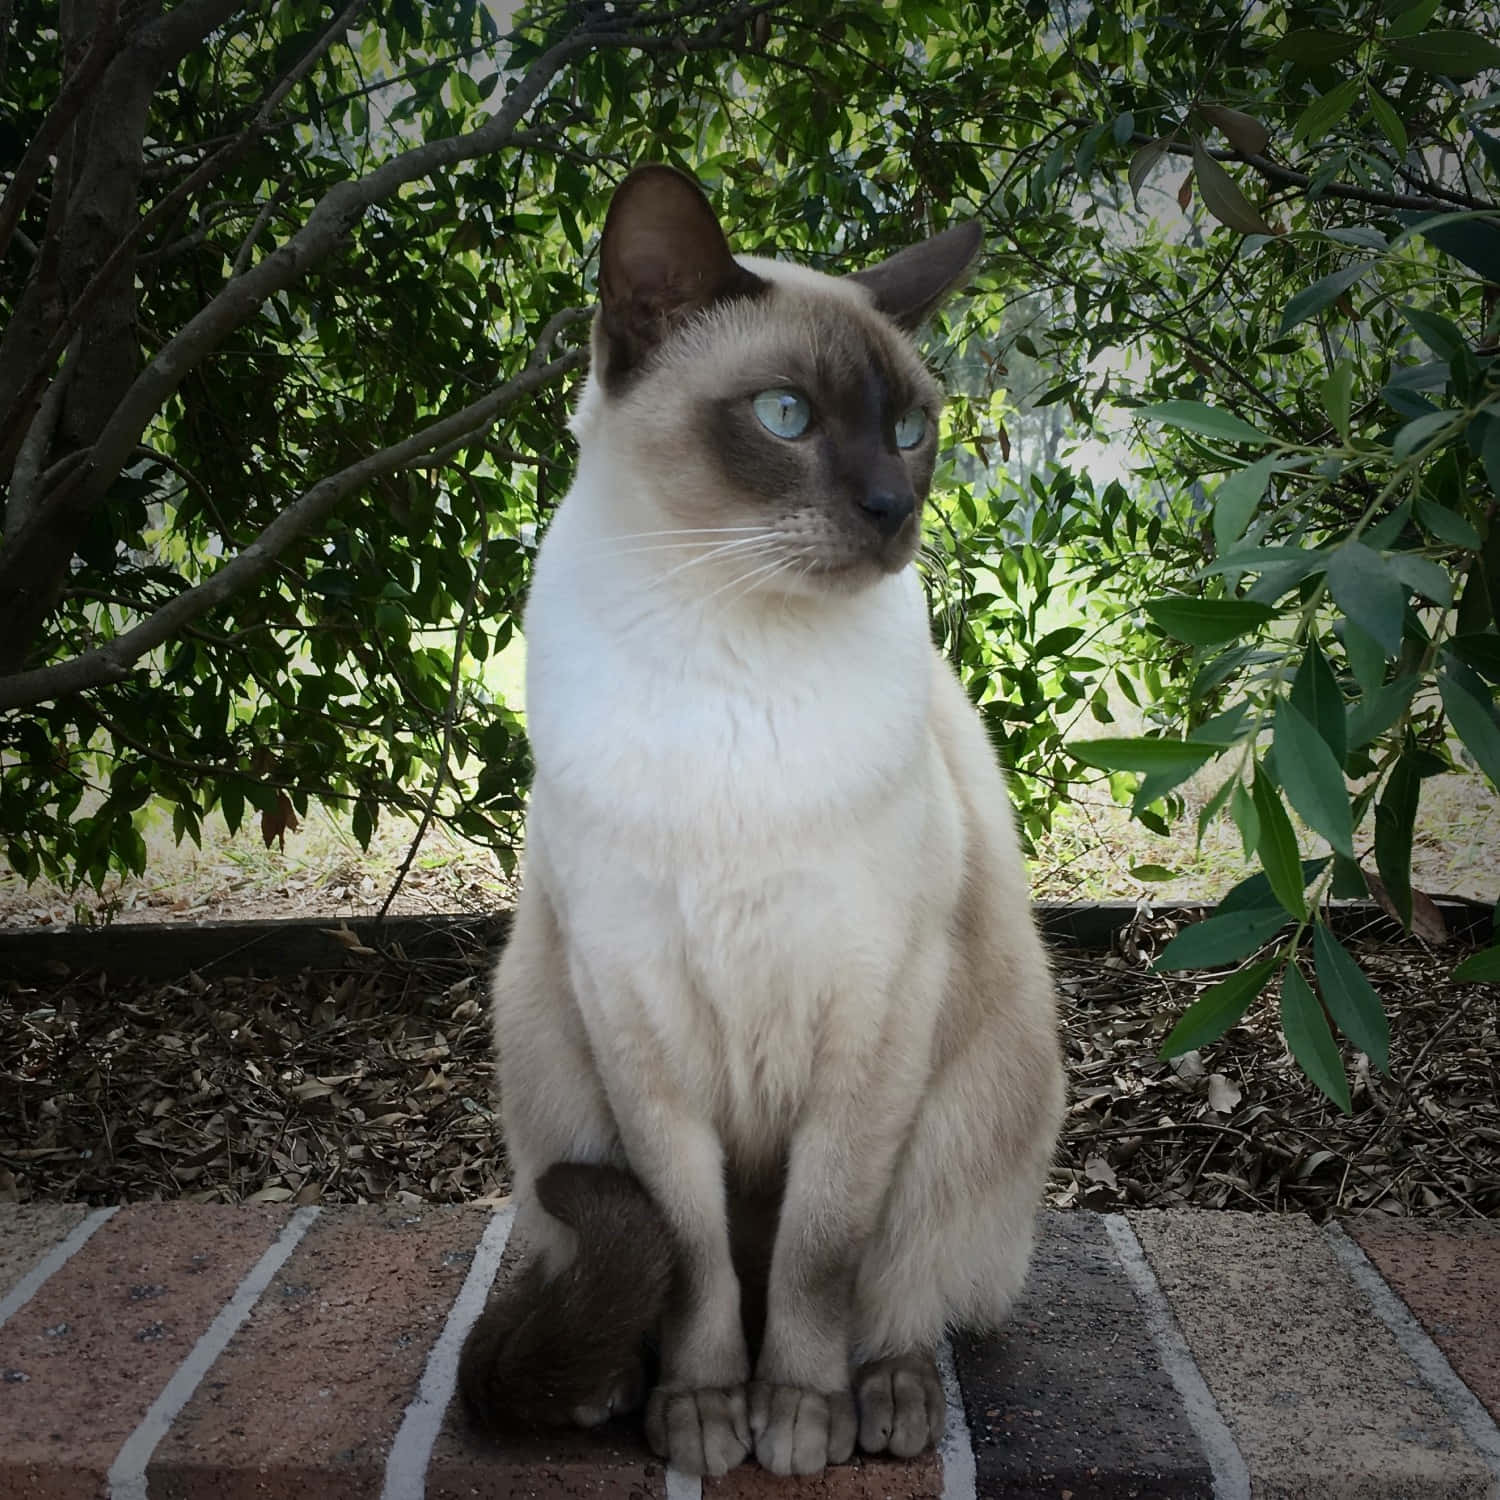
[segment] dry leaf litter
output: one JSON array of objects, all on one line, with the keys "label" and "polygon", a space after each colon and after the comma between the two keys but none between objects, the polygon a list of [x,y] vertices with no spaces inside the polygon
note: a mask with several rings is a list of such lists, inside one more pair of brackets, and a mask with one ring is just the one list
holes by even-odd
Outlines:
[{"label": "dry leaf litter", "polygon": [[[8,985],[0,999],[0,1201],[69,1200],[98,1204],[170,1198],[209,1202],[495,1201],[508,1187],[494,1106],[483,953],[458,962],[413,963],[351,951],[348,968],[274,979],[192,977],[172,985],[81,976],[44,988]],[[1354,1114],[1344,1117],[1294,1068],[1265,999],[1221,1041],[1168,1063],[1156,1056],[1172,1023],[1216,975],[1156,975],[1148,964],[1161,938],[1110,955],[1064,951],[1056,955],[1071,1090],[1066,1129],[1047,1195],[1054,1206],[1219,1208],[1455,1218],[1500,1217],[1500,986],[1450,983],[1454,950],[1354,943],[1392,1018],[1391,1073],[1382,1076],[1361,1054],[1350,1059]]]}]

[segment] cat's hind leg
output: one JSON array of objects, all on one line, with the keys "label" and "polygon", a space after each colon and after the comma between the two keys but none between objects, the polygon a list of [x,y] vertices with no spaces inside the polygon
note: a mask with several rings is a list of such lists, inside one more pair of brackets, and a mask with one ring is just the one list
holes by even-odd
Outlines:
[{"label": "cat's hind leg", "polygon": [[493,990],[502,1113],[517,1210],[510,1249],[511,1275],[494,1293],[466,1342],[460,1361],[460,1384],[469,1412],[480,1425],[494,1429],[542,1423],[594,1425],[639,1403],[644,1393],[643,1345],[658,1323],[674,1268],[670,1239],[652,1199],[629,1172],[568,980],[554,913],[539,885],[525,890]]}]

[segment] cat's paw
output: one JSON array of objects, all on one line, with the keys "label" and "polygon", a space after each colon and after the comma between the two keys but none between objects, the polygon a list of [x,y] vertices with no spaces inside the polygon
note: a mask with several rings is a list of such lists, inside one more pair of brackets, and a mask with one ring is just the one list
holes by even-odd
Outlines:
[{"label": "cat's paw", "polygon": [[724,1389],[669,1390],[657,1386],[647,1399],[645,1415],[646,1436],[652,1450],[672,1467],[689,1475],[722,1475],[746,1460],[752,1446],[744,1386]]},{"label": "cat's paw", "polygon": [[946,1401],[934,1360],[927,1355],[902,1355],[866,1363],[855,1374],[854,1391],[859,1413],[858,1435],[860,1448],[866,1453],[889,1453],[898,1457],[911,1457],[936,1444],[943,1434],[946,1422]]},{"label": "cat's paw", "polygon": [[778,1475],[818,1473],[829,1464],[847,1463],[853,1452],[856,1430],[853,1395],[847,1391],[823,1393],[797,1387],[757,1381],[748,1386],[750,1425],[757,1462]]}]

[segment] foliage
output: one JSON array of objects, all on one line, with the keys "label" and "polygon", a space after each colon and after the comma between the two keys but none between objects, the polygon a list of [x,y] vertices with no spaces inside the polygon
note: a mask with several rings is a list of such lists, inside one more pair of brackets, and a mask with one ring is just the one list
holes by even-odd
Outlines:
[{"label": "foliage", "polygon": [[[596,235],[612,184],[637,160],[670,159],[702,178],[739,246],[847,268],[965,213],[984,218],[991,250],[934,349],[956,398],[928,560],[936,636],[964,673],[1013,778],[1025,830],[1040,834],[1057,804],[1100,774],[1157,830],[1182,813],[1182,782],[1210,765],[1220,786],[1200,820],[1228,814],[1260,867],[1191,941],[1194,964],[1233,964],[1280,931],[1275,952],[1206,991],[1168,1045],[1195,1046],[1230,1027],[1277,975],[1288,1042],[1331,1098],[1348,1100],[1328,1020],[1379,1065],[1385,1054],[1379,1003],[1319,915],[1325,896],[1379,887],[1411,922],[1410,852],[1423,780],[1464,760],[1499,785],[1500,392],[1494,359],[1500,236],[1496,15],[1435,0],[1275,0],[1250,12],[1223,2],[812,4],[812,0],[538,5],[503,39],[473,0],[357,0],[336,15],[301,0],[186,0],[171,8],[15,0],[0,68],[0,159],[12,165],[0,218],[0,476],[7,488],[0,599],[0,830],[18,872],[93,878],[144,863],[140,809],[165,800],[180,838],[257,809],[269,839],[315,796],[343,807],[363,840],[385,807],[432,811],[509,855],[528,771],[523,728],[493,668],[511,642],[536,536],[567,481],[565,377],[578,366]],[[1080,715],[1108,724],[1122,696],[1147,719],[1146,735],[1078,740]],[[1330,860],[1300,863],[1289,811],[1329,842]],[[1134,470],[1107,478],[1093,435],[1132,445]]]}]

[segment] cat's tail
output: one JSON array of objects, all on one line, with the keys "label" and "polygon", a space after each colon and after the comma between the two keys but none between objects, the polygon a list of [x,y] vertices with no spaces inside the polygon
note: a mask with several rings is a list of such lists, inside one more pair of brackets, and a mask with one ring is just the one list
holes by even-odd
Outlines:
[{"label": "cat's tail", "polygon": [[522,1426],[571,1424],[591,1426],[638,1402],[644,1391],[643,1351],[659,1320],[674,1270],[671,1236],[656,1205],[633,1174],[613,1166],[555,1163],[537,1178],[536,1192],[543,1209],[576,1232],[578,1249],[572,1263],[549,1281],[535,1263],[493,1299],[469,1333],[459,1360],[459,1386],[471,1416],[484,1427],[496,1431]]}]

